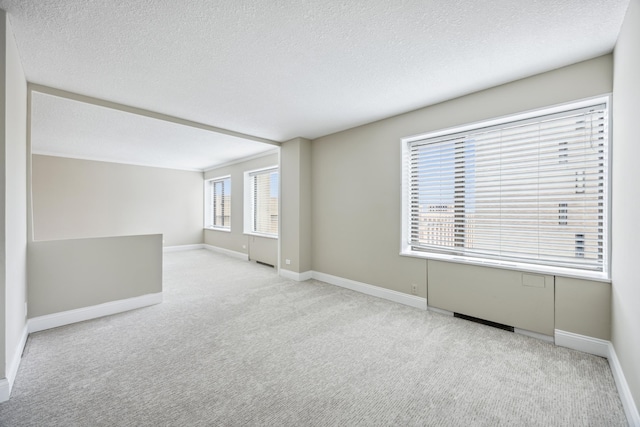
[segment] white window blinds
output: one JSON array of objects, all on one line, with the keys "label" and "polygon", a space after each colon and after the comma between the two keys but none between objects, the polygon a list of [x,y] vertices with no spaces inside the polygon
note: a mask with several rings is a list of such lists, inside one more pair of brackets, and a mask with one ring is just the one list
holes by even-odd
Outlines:
[{"label": "white window blinds", "polygon": [[278,236],[279,182],[279,174],[277,168],[250,173],[252,201],[251,211],[251,222],[252,232],[272,236]]},{"label": "white window blinds", "polygon": [[229,229],[231,225],[231,179],[227,177],[222,179],[211,181],[212,217],[212,223],[215,228],[224,228]]},{"label": "white window blinds", "polygon": [[424,251],[470,257],[602,272],[606,270],[608,251],[608,120],[606,103],[485,127],[481,124],[471,130],[415,140],[408,143],[407,175],[408,179],[408,244],[413,251]]}]

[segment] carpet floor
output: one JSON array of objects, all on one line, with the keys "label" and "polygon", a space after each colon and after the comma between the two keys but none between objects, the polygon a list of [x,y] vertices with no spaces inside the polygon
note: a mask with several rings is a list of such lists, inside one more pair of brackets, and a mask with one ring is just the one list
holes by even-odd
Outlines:
[{"label": "carpet floor", "polygon": [[29,337],[10,400],[0,405],[0,426],[414,426],[625,426],[627,421],[606,359],[555,346],[543,341],[440,314],[419,310],[312,280],[300,284],[277,276],[274,269],[203,250],[164,254],[164,300],[162,304],[37,333]]}]

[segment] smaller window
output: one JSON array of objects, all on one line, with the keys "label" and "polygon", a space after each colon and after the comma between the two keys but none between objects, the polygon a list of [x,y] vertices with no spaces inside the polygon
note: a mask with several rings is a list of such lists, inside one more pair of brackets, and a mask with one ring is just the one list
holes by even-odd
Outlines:
[{"label": "smaller window", "polygon": [[268,168],[245,173],[245,233],[254,234],[270,237],[278,238],[279,218],[279,174],[277,166]]},{"label": "smaller window", "polygon": [[227,176],[209,180],[205,182],[205,228],[219,229],[229,231],[231,226],[231,178]]}]

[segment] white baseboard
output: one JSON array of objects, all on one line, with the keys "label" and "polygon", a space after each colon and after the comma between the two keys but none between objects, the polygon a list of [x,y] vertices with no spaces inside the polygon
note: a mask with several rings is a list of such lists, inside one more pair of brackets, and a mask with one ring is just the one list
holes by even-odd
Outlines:
[{"label": "white baseboard", "polygon": [[247,261],[249,260],[249,258],[248,254],[243,253],[223,248],[206,244],[204,244],[203,247],[208,250],[219,253],[223,254],[236,258]]},{"label": "white baseboard", "polygon": [[317,280],[366,294],[406,305],[424,310],[427,310],[427,299],[419,297],[360,282],[335,276],[320,272],[312,271],[312,278]]},{"label": "white baseboard", "polygon": [[285,278],[300,282],[308,280],[312,278],[312,271],[308,271],[300,273],[299,273],[284,269],[280,269],[279,275]]},{"label": "white baseboard", "polygon": [[205,245],[203,244],[193,244],[189,245],[169,246],[163,248],[163,252],[167,253],[168,252],[172,252],[185,251],[192,250],[203,249]]},{"label": "white baseboard", "polygon": [[28,322],[28,332],[31,333],[66,325],[110,315],[161,303],[163,298],[161,291],[160,293],[148,294],[140,296],[96,305],[32,318]]},{"label": "white baseboard", "polygon": [[555,343],[556,345],[603,357],[609,357],[609,346],[610,342],[605,340],[595,338],[560,330],[556,329],[554,332]]},{"label": "white baseboard", "polygon": [[20,341],[14,352],[14,356],[8,367],[7,366],[6,378],[0,379],[0,403],[9,400],[11,392],[20,364],[22,355],[28,336],[28,330],[27,325],[24,326]]},{"label": "white baseboard", "polygon": [[1,378],[0,381],[0,402],[4,402],[9,400],[11,392],[11,388],[12,388],[7,378]]},{"label": "white baseboard", "polygon": [[590,337],[556,329],[555,332],[555,344],[561,346],[585,352],[591,354],[607,358],[618,390],[629,425],[633,427],[640,427],[640,415],[630,390],[623,371],[618,359],[614,346],[610,341]]},{"label": "white baseboard", "polygon": [[20,365],[22,354],[24,350],[29,333],[27,324],[25,324],[22,333],[20,341],[18,345],[14,351],[14,355],[13,359],[8,367],[7,372],[7,378],[12,388],[14,382]]},{"label": "white baseboard", "polygon": [[612,343],[608,341],[608,347],[609,351],[608,360],[616,385],[628,422],[631,427],[640,427],[640,414],[634,400],[630,390],[623,371],[619,361],[614,347]]}]

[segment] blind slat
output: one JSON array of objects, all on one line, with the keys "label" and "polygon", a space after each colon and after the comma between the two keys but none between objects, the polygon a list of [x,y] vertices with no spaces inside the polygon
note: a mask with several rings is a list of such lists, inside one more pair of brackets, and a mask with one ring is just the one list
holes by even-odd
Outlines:
[{"label": "blind slat", "polygon": [[409,242],[413,249],[468,256],[599,271],[605,271],[607,253],[608,183],[608,108],[605,103],[593,106],[484,127],[409,142],[407,159],[409,212]]}]

